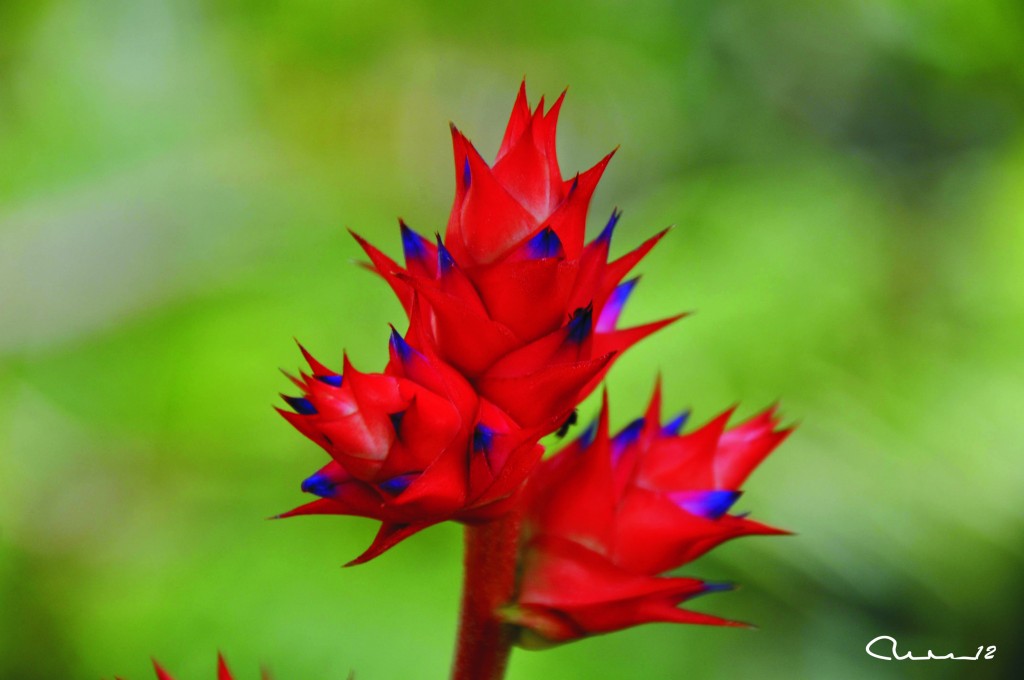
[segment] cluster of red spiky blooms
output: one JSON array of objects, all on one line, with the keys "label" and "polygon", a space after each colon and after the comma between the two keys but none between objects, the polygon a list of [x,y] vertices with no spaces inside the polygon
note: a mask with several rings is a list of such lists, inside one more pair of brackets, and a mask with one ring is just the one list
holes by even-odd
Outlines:
[{"label": "cluster of red spiky blooms", "polygon": [[327,451],[333,460],[304,483],[302,489],[321,498],[286,514],[348,514],[380,519],[382,526],[372,546],[352,564],[367,561],[422,528],[444,520],[480,523],[507,511],[542,452],[537,439],[558,428],[598,383],[615,357],[634,343],[680,317],[622,330],[617,327],[620,313],[638,279],[622,280],[665,232],[618,259],[609,259],[609,246],[620,214],[615,212],[598,238],[584,244],[586,216],[593,193],[611,155],[586,172],[563,180],[555,151],[555,128],[562,97],[545,113],[543,100],[532,112],[522,86],[496,160],[490,167],[460,131],[452,127],[456,172],[456,197],[444,238],[432,242],[400,223],[404,267],[356,235],[374,270],[390,284],[409,316],[407,334],[392,333],[390,362],[381,374],[359,373],[346,360],[342,374],[328,369],[304,352],[312,372],[293,379],[304,394],[286,398],[293,411],[280,410],[290,423]]},{"label": "cluster of red spiky blooms", "polygon": [[502,611],[505,620],[520,627],[519,645],[541,647],[654,621],[738,626],[746,625],[677,607],[680,603],[706,593],[731,589],[730,585],[687,578],[658,576],[694,560],[726,540],[743,536],[788,533],[728,512],[740,495],[739,487],[758,464],[791,432],[779,428],[773,408],[727,430],[731,409],[692,433],[680,434],[688,415],[684,413],[663,425],[660,418],[660,387],[656,387],[646,414],[613,436],[609,434],[607,399],[597,421],[574,442],[539,466],[527,485],[521,556],[522,576],[516,602]]},{"label": "cluster of red spiky blooms", "polygon": [[513,513],[526,513],[518,557],[519,589],[498,615],[517,628],[521,646],[544,646],[654,620],[739,626],[723,619],[677,608],[682,601],[725,587],[697,579],[662,577],[728,539],[746,535],[786,533],[728,512],[746,475],[786,436],[772,410],[728,430],[729,411],[691,434],[681,435],[682,419],[661,425],[658,389],[646,415],[612,438],[608,432],[607,400],[596,425],[555,457],[541,463],[540,438],[572,420],[576,406],[596,387],[616,357],[635,343],[681,316],[622,330],[618,318],[638,279],[624,279],[665,233],[659,233],[622,257],[610,259],[610,245],[620,214],[616,211],[596,238],[587,243],[584,236],[589,203],[611,153],[586,172],[563,179],[555,150],[555,126],[564,95],[545,111],[543,100],[531,111],[523,85],[494,163],[489,165],[453,125],[456,196],[444,236],[429,241],[400,220],[403,266],[355,234],[373,270],[393,288],[410,323],[404,335],[392,328],[389,362],[381,373],[360,373],[345,358],[342,372],[332,371],[302,350],[310,369],[292,379],[302,392],[281,415],[329,454],[330,461],[301,485],[318,499],[283,515],[342,514],[378,519],[382,525],[372,545],[350,564],[365,562],[425,527],[447,520],[479,525]]}]

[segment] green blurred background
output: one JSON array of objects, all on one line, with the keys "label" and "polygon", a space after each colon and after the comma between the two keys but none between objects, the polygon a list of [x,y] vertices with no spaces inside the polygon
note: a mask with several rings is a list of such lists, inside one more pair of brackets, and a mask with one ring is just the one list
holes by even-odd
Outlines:
[{"label": "green blurred background", "polygon": [[[754,476],[739,507],[800,536],[732,542],[684,570],[690,575],[742,582],[742,591],[703,599],[696,608],[759,623],[759,632],[655,624],[542,652],[515,652],[510,678],[723,678],[992,677],[1021,668],[1024,633],[1024,464],[1024,8],[1012,0],[660,2],[366,3],[319,1],[3,0],[0,4],[0,678],[151,678],[150,654],[183,678],[211,678],[218,647],[244,680],[265,663],[278,678],[341,679],[354,668],[360,680],[445,677],[454,636],[461,547],[457,526],[434,527],[365,567],[339,568],[370,542],[374,523],[345,517],[263,521],[303,501],[298,486],[326,457],[270,410],[288,370],[301,364],[293,335],[328,363],[339,364],[343,347],[364,371],[384,365],[388,322],[403,319],[386,286],[350,263],[358,254],[346,225],[396,254],[398,215],[426,233],[443,227],[453,191],[447,120],[454,120],[491,158],[524,73],[533,99],[571,86],[559,131],[563,170],[583,169],[621,143],[593,204],[591,230],[618,204],[625,212],[614,248],[621,253],[670,222],[678,225],[648,259],[626,321],[648,321],[684,309],[699,313],[633,349],[609,376],[615,423],[631,420],[661,369],[669,407],[693,406],[698,422],[739,401],[742,416],[777,400],[800,429]],[[864,644],[882,633],[896,636],[904,650],[971,653],[981,644],[999,646],[992,662],[883,663],[865,656]]]}]

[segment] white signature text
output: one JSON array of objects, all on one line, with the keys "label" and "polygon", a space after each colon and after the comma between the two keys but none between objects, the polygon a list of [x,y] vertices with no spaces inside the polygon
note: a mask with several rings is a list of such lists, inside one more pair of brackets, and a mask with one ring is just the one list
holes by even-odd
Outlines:
[{"label": "white signature text", "polygon": [[917,661],[940,660],[961,660],[976,661],[980,659],[988,660],[993,659],[996,651],[996,646],[979,646],[975,655],[971,656],[955,656],[951,653],[943,655],[936,655],[929,649],[927,655],[915,656],[910,652],[901,655],[897,651],[897,639],[887,635],[882,635],[871,640],[865,647],[867,654],[875,658],[888,661],[895,660],[899,661],[906,660]]}]

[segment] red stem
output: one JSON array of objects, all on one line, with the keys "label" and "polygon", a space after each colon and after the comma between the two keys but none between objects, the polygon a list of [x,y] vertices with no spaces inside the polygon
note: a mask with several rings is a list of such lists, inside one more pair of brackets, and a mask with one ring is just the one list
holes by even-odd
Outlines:
[{"label": "red stem", "polygon": [[495,610],[511,600],[515,589],[516,557],[521,516],[517,510],[488,523],[466,526],[465,537],[464,583],[458,637],[451,680],[501,680],[504,676],[511,648],[511,629],[497,618]]}]

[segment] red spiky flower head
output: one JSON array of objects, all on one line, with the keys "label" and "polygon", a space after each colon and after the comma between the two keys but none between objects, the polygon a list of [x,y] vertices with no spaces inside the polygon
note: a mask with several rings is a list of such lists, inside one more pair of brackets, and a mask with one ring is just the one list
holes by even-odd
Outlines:
[{"label": "red spiky flower head", "polygon": [[728,430],[729,411],[692,433],[680,435],[686,414],[663,425],[660,421],[660,391],[656,388],[648,412],[613,437],[609,436],[607,400],[596,424],[560,453],[540,465],[528,484],[521,556],[522,580],[517,600],[502,611],[506,621],[521,626],[520,645],[540,647],[649,622],[669,622],[734,625],[739,623],[676,607],[685,600],[731,586],[687,578],[662,577],[658,574],[690,562],[726,540],[746,535],[787,533],[727,512],[740,495],[739,487],[750,473],[790,432],[780,429],[772,409]]},{"label": "red spiky flower head", "polygon": [[611,236],[619,217],[617,212],[595,240],[584,246],[585,218],[593,191],[610,157],[580,176],[562,179],[555,152],[555,128],[562,97],[545,113],[543,103],[531,111],[522,86],[495,163],[490,167],[462,134],[453,128],[457,173],[455,202],[444,239],[433,243],[401,224],[405,264],[403,268],[358,236],[376,271],[392,285],[411,321],[405,337],[393,332],[390,363],[382,374],[361,374],[346,362],[342,377],[307,356],[312,373],[295,380],[304,395],[286,398],[295,412],[281,411],[293,425],[328,452],[333,460],[303,484],[303,489],[322,498],[287,514],[334,513],[371,517],[383,523],[371,548],[354,562],[365,561],[426,526],[449,519],[465,522],[486,521],[506,511],[542,452],[536,440],[557,428],[601,377],[615,355],[673,319],[624,330],[616,328],[619,315],[637,280],[621,281],[661,235],[617,260],[608,260]]},{"label": "red spiky flower head", "polygon": [[340,514],[368,517],[382,521],[378,535],[368,550],[350,564],[364,563],[417,531],[443,520],[479,522],[503,513],[542,453],[538,431],[522,429],[498,407],[478,395],[458,371],[410,346],[395,330],[390,341],[391,361],[381,375],[358,372],[346,359],[341,375],[319,363],[303,349],[312,373],[292,379],[303,392],[302,397],[284,397],[294,411],[278,410],[293,426],[327,451],[332,460],[303,483],[302,489],[321,498],[283,515]]},{"label": "red spiky flower head", "polygon": [[495,403],[525,428],[543,423],[553,430],[599,381],[614,357],[634,343],[679,317],[628,329],[617,329],[619,315],[637,280],[622,280],[665,232],[620,258],[609,260],[610,241],[620,214],[615,212],[600,235],[587,245],[583,242],[589,202],[611,154],[585,173],[563,179],[555,151],[556,122],[564,95],[545,113],[543,100],[531,111],[523,84],[494,164],[488,165],[466,137],[453,126],[456,195],[444,238],[432,243],[401,222],[405,266],[400,266],[357,235],[375,270],[387,280],[403,303],[410,320],[409,343],[437,356],[460,371],[483,397]]}]

